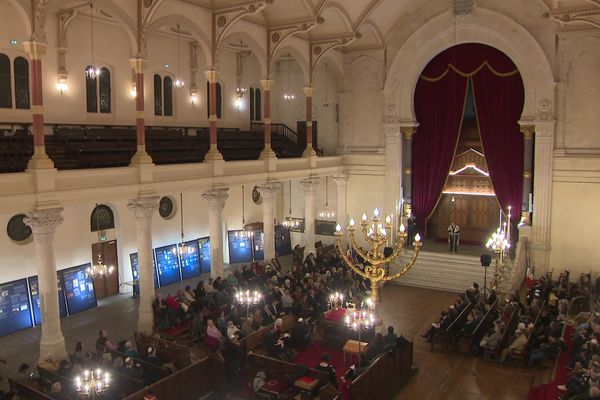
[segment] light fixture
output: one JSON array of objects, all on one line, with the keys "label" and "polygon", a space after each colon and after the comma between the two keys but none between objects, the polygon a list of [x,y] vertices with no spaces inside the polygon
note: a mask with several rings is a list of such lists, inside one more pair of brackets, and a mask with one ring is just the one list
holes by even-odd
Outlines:
[{"label": "light fixture", "polygon": [[[102,245],[100,251],[98,254],[97,261],[89,267],[86,270],[87,275],[91,276],[94,278],[103,276],[107,277],[111,276],[114,271],[114,266],[107,266],[103,261],[102,255],[103,251]],[[99,217],[100,209],[97,203],[93,212],[95,216],[97,228],[98,242],[100,244],[103,240],[101,234],[99,221]]]},{"label": "light fixture", "polygon": [[87,67],[85,72],[87,77],[91,79],[95,79],[97,77],[101,74],[101,69],[94,65],[94,19],[93,0],[90,0],[90,27],[91,49],[91,64]]},{"label": "light fixture", "polygon": [[17,43],[18,43],[16,39],[12,39],[8,42],[12,45],[17,45]]},{"label": "light fixture", "polygon": [[110,374],[99,369],[94,370],[83,370],[83,376],[77,376],[75,379],[75,387],[76,391],[80,396],[89,397],[93,399],[97,396],[109,389],[110,383]]},{"label": "light fixture", "polygon": [[135,99],[137,96],[137,89],[135,83],[133,83],[131,88],[130,91],[130,96]]},{"label": "light fixture", "polygon": [[288,212],[289,216],[284,218],[285,219],[282,224],[286,229],[295,229],[299,228],[299,221],[296,219],[292,218],[291,213],[292,215],[292,184],[290,179],[289,182],[289,203]]},{"label": "light fixture", "polygon": [[195,84],[191,86],[190,93],[190,100],[193,105],[197,105],[198,103],[198,91],[196,86]]},{"label": "light fixture", "polygon": [[323,220],[327,221],[334,220],[335,218],[335,213],[334,211],[329,209],[328,198],[328,176],[326,176],[326,200],[325,207],[319,214],[320,219]]},{"label": "light fixture", "polygon": [[350,328],[358,332],[358,347],[359,355],[361,352],[361,346],[362,332],[375,326],[377,319],[375,314],[372,310],[374,309],[372,301],[371,306],[366,308],[350,310],[347,310],[347,313],[345,317],[345,324]]},{"label": "light fixture", "polygon": [[288,78],[286,91],[284,91],[283,97],[286,101],[291,102],[295,99],[295,95],[294,94],[291,90],[291,60],[288,60]]},{"label": "light fixture", "polygon": [[180,67],[180,63],[181,65],[180,58],[180,26],[181,25],[177,24],[177,76],[174,82],[174,84],[175,88],[179,89],[184,87],[184,83],[182,79],[181,80]]},{"label": "light fixture", "polygon": [[343,305],[344,297],[343,293],[337,292],[330,294],[329,301],[330,305],[330,309],[337,309],[344,306]]},{"label": "light fixture", "polygon": [[325,63],[325,97],[323,105],[323,107],[327,108],[330,105],[328,101],[328,65],[329,64]]},{"label": "light fixture", "polygon": [[69,91],[68,90],[67,77],[64,75],[59,75],[57,85],[56,83],[56,88],[60,93],[62,95]]},{"label": "light fixture", "polygon": [[246,230],[245,223],[245,200],[244,196],[245,192],[245,188],[243,184],[242,187],[242,219],[242,226],[241,230],[235,232],[234,235],[236,237],[246,238],[250,238],[252,234],[252,231],[248,230]]},{"label": "light fixture", "polygon": [[490,284],[490,288],[498,293],[499,293],[506,267],[505,263],[503,261],[511,246],[510,238],[511,214],[511,205],[508,209],[507,221],[503,223],[502,219],[503,211],[500,209],[499,218],[499,225],[495,233],[493,233],[486,243],[486,248],[494,253],[495,263],[494,278]]},{"label": "light fixture", "polygon": [[247,313],[246,315],[248,319],[249,313],[249,309],[251,305],[257,304],[261,301],[262,297],[261,293],[258,291],[253,291],[247,290],[245,291],[240,291],[236,293],[235,298],[236,302],[246,306]]},{"label": "light fixture", "polygon": [[[343,247],[342,238],[343,234],[341,226],[337,224],[335,234],[337,238],[335,245],[337,252],[347,266],[360,276],[371,281],[371,296],[373,303],[377,303],[379,299],[379,287],[381,283],[393,280],[401,277],[413,267],[419,255],[422,244],[418,232],[415,236],[413,244],[413,254],[409,261],[396,273],[392,274],[384,267],[402,255],[407,235],[404,225],[401,223],[397,231],[395,244],[391,244],[392,222],[392,217],[388,215],[382,224],[379,209],[375,208],[370,223],[365,213],[360,220],[364,240],[370,248],[365,250],[357,244],[355,239],[356,221],[351,217],[347,229],[349,246],[358,257],[364,259],[364,264],[360,264],[348,255],[347,251]],[[381,249],[383,246],[392,247],[391,255]]]},{"label": "light fixture", "polygon": [[180,218],[181,240],[179,246],[180,266],[183,259],[183,255],[187,253],[188,254],[192,254],[194,251],[194,247],[190,246],[186,246],[184,235],[184,207],[182,193],[180,193],[180,205],[181,207]]}]

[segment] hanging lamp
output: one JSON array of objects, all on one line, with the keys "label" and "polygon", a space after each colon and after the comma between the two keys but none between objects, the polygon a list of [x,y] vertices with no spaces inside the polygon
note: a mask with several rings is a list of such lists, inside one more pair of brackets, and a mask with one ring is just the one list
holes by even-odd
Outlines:
[{"label": "hanging lamp", "polygon": [[[86,269],[86,274],[94,278],[98,277],[107,276],[105,277],[111,276],[114,271],[114,266],[108,266],[104,263],[103,258],[103,249],[102,246],[98,256],[96,262]],[[102,243],[100,231],[99,216],[99,204],[96,204],[93,212],[95,217],[96,223],[97,233],[98,239],[98,243]]]},{"label": "hanging lamp", "polygon": [[179,89],[184,87],[184,82],[181,78],[180,67],[181,62],[180,61],[180,26],[181,25],[177,24],[177,76],[174,82],[174,84],[175,88]]},{"label": "hanging lamp", "polygon": [[91,62],[88,66],[85,71],[86,76],[91,79],[95,79],[97,77],[101,74],[101,69],[94,65],[94,19],[93,0],[90,0],[89,7],[90,5],[90,27],[91,49]]}]

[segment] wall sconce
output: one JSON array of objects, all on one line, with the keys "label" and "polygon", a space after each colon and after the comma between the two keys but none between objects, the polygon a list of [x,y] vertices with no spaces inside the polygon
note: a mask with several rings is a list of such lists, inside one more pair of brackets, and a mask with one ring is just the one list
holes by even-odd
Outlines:
[{"label": "wall sconce", "polygon": [[57,84],[56,85],[57,90],[59,91],[61,95],[62,95],[68,91],[67,76],[65,75],[59,75]]},{"label": "wall sconce", "polygon": [[130,91],[130,96],[135,99],[137,96],[137,89],[135,84],[136,83],[132,84],[132,87]]},{"label": "wall sconce", "polygon": [[236,95],[235,98],[234,102],[236,109],[240,110],[242,108],[243,104],[243,99],[242,95]]},{"label": "wall sconce", "polygon": [[192,87],[190,90],[190,100],[193,106],[198,104],[198,96],[197,87],[194,85],[192,85]]}]

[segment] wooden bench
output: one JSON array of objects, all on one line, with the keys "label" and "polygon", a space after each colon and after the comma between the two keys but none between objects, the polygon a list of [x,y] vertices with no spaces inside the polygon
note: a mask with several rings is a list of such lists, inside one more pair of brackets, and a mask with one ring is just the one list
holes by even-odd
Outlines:
[{"label": "wooden bench", "polygon": [[473,307],[473,302],[468,302],[468,303],[450,325],[443,331],[437,329],[432,338],[430,344],[430,351],[433,351],[435,344],[441,344],[444,351],[446,350],[449,345],[454,343],[467,318]]},{"label": "wooden bench", "polygon": [[117,372],[109,366],[103,365],[100,364],[91,360],[85,360],[83,363],[83,368],[94,369],[92,370],[100,369],[109,373],[111,377],[111,386],[118,397],[121,398],[141,390],[145,385],[142,380],[135,379]]},{"label": "wooden bench", "polygon": [[[131,357],[135,363],[140,365],[140,366],[144,372],[148,377],[150,381],[154,382],[159,380],[171,374],[171,371],[167,368],[153,364],[141,358],[137,357]],[[129,356],[124,355],[124,354],[117,351],[108,351],[111,353],[113,360],[117,358],[121,358],[125,363],[125,359]]]},{"label": "wooden bench", "polygon": [[520,363],[527,364],[532,338],[534,335],[537,327],[541,320],[541,316],[546,304],[545,300],[540,307],[540,308],[533,323],[533,327],[527,336],[527,342],[525,348],[522,350],[512,350],[508,355],[507,361],[519,361]]},{"label": "wooden bench", "polygon": [[147,354],[147,350],[150,346],[156,349],[156,354],[163,362],[171,362],[178,369],[185,368],[191,364],[191,359],[190,348],[184,345],[174,342],[172,342],[160,337],[152,336],[138,332],[134,332],[135,341],[139,354],[143,355]]},{"label": "wooden bench", "polygon": [[484,359],[488,359],[499,360],[503,349],[507,347],[517,326],[520,313],[519,308],[516,306],[514,310],[513,310],[509,319],[509,323],[507,324],[500,343],[496,348],[492,349],[488,347],[484,348],[483,357]]},{"label": "wooden bench", "polygon": [[497,309],[498,300],[496,300],[490,307],[471,335],[471,336],[465,339],[469,342],[472,349],[477,349],[479,346],[479,344],[483,338],[493,325],[498,316]]},{"label": "wooden bench", "polygon": [[9,384],[12,392],[16,393],[21,399],[26,400],[54,400],[48,395],[43,393],[37,389],[23,383],[16,381],[11,378],[8,378]]}]

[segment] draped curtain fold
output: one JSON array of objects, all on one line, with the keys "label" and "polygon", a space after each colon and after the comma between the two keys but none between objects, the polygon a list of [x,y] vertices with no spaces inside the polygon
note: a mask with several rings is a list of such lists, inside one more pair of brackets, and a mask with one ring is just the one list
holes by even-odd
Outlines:
[{"label": "draped curtain fold", "polygon": [[441,53],[432,60],[423,71],[416,87],[414,103],[419,126],[413,138],[412,191],[412,206],[419,232],[424,233],[427,219],[431,216],[440,198],[450,170],[462,124],[468,79],[472,79],[479,129],[492,183],[500,205],[505,211],[509,204],[516,210],[520,210],[523,176],[523,140],[518,124],[524,101],[524,91],[521,77],[512,60],[499,50],[483,44],[469,43],[455,46]]}]

